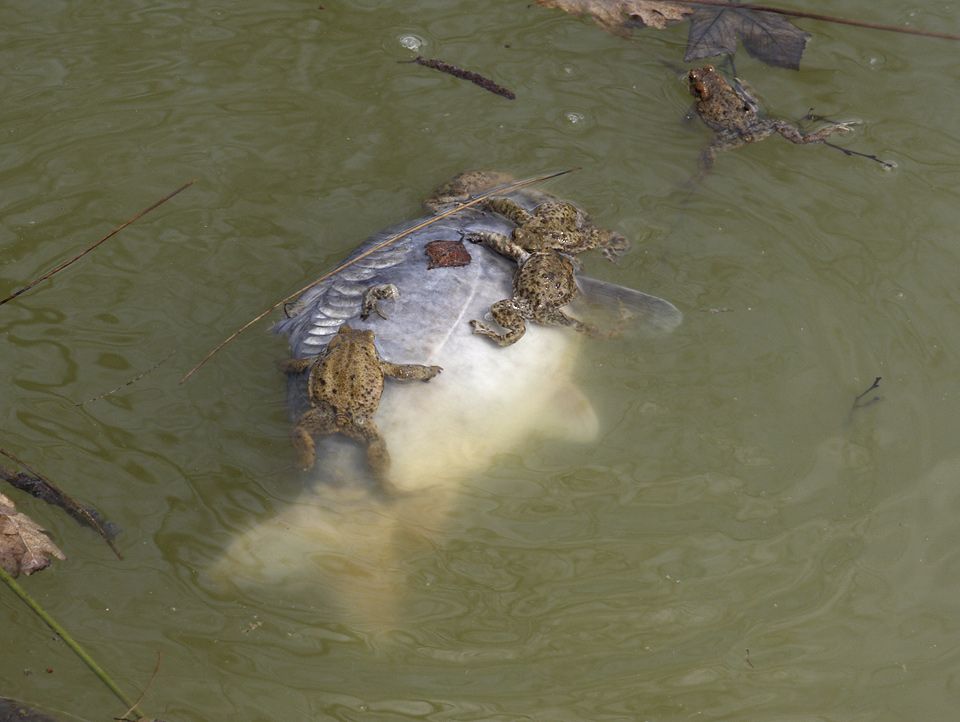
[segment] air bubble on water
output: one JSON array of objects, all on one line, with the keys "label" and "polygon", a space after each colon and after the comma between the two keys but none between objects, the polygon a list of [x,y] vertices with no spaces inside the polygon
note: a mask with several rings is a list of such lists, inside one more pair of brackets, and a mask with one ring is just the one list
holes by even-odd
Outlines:
[{"label": "air bubble on water", "polygon": [[862,58],[861,63],[866,65],[867,68],[872,71],[877,71],[883,68],[886,64],[886,57],[880,53],[868,53],[863,55]]},{"label": "air bubble on water", "polygon": [[419,51],[423,44],[423,40],[413,35],[407,35],[400,37],[399,42],[405,48],[412,51]]},{"label": "air bubble on water", "polygon": [[565,118],[572,124],[577,124],[582,123],[585,119],[584,114],[576,112],[567,112]]}]

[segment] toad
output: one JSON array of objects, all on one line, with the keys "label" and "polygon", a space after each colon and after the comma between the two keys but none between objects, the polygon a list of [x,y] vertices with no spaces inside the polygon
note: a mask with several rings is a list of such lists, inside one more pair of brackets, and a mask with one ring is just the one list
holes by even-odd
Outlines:
[{"label": "toad", "polygon": [[381,359],[374,343],[374,333],[369,330],[355,330],[344,324],[320,354],[313,359],[291,358],[278,363],[280,370],[291,374],[309,370],[308,389],[311,408],[301,416],[292,428],[292,442],[298,454],[300,467],[305,470],[312,468],[315,461],[314,436],[339,433],[366,446],[368,462],[382,491],[389,495],[396,492],[388,477],[390,459],[386,445],[373,419],[379,405],[386,375],[401,380],[430,380],[441,371],[440,367],[415,364],[395,364]]},{"label": "toad", "polygon": [[[622,235],[614,231],[595,227],[584,212],[572,204],[560,201],[546,202],[537,206],[532,214],[517,203],[505,197],[493,197],[484,202],[484,207],[506,217],[517,224],[509,240],[527,252],[544,251],[551,249],[574,255],[595,248],[601,248],[605,258],[614,261],[630,247],[629,241]],[[486,242],[497,250],[496,246],[489,242],[490,237],[506,238],[498,234],[482,234]]]},{"label": "toad", "polygon": [[513,279],[513,297],[496,302],[490,309],[491,317],[507,331],[502,335],[479,320],[470,321],[475,333],[489,337],[503,347],[519,341],[525,332],[525,320],[532,320],[545,325],[569,326],[593,338],[605,338],[617,334],[619,330],[608,332],[568,316],[560,309],[574,299],[579,292],[574,275],[578,267],[571,255],[602,246],[605,257],[612,260],[630,246],[628,240],[618,233],[593,227],[582,212],[570,203],[550,202],[539,205],[532,214],[511,200],[504,198],[493,198],[485,203],[486,207],[509,218],[518,224],[511,237],[489,232],[471,234],[466,237],[474,243],[482,243],[519,263]]},{"label": "toad", "polygon": [[[516,178],[501,172],[475,169],[463,172],[435,189],[432,194],[421,202],[422,207],[429,212],[435,214],[454,209],[480,195],[493,191],[498,188],[516,182]],[[522,194],[536,203],[557,199],[545,191],[534,189],[531,185],[522,190]]]},{"label": "toad", "polygon": [[765,118],[759,112],[757,100],[744,88],[734,89],[709,65],[702,68],[691,69],[685,81],[695,101],[694,111],[707,126],[716,132],[716,136],[703,150],[699,159],[700,172],[696,179],[701,179],[713,168],[717,152],[738,147],[762,140],[776,133],[796,144],[821,143],[833,134],[849,130],[856,122],[837,123],[810,134],[805,134],[784,121]]}]

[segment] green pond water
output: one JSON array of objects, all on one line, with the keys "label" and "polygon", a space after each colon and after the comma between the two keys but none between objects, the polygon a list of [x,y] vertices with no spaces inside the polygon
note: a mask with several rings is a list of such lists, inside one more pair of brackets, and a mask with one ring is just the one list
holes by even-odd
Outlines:
[{"label": "green pond water", "polygon": [[[70,559],[21,582],[135,698],[163,659],[142,709],[170,721],[233,720],[856,721],[953,720],[960,692],[960,322],[960,160],[957,43],[799,20],[811,36],[800,73],[770,68],[740,53],[736,66],[774,116],[792,120],[808,112],[864,123],[837,143],[890,161],[892,169],[821,146],[796,147],[779,138],[721,155],[714,171],[691,195],[682,190],[711,134],[702,124],[681,122],[691,102],[680,78],[643,49],[681,65],[687,26],[638,33],[639,45],[604,33],[590,21],[521,2],[249,3],[6,2],[0,34],[0,297],[15,291],[193,177],[197,183],[41,286],[0,308],[2,444],[120,525],[124,562],[63,514],[12,491],[20,507],[48,528]],[[332,266],[367,235],[418,213],[418,200],[456,172],[480,166],[528,177],[581,166],[546,186],[632,238],[635,249],[616,267],[587,257],[586,272],[667,298],[685,313],[684,323],[667,338],[585,343],[574,374],[602,422],[598,441],[579,445],[533,431],[460,485],[448,520],[396,555],[404,585],[393,627],[373,633],[330,599],[318,572],[315,594],[291,595],[278,586],[226,591],[209,583],[204,571],[236,534],[295,499],[282,378],[273,364],[286,350],[264,321],[238,338],[183,386],[181,376],[236,328]],[[118,717],[125,709],[11,592],[0,587],[0,693],[94,720]],[[953,3],[846,1],[793,8],[960,33],[960,6]],[[517,93],[513,102],[428,68],[396,64],[419,53],[484,74]],[[125,383],[173,352],[169,360],[131,386],[80,408],[74,405]],[[850,412],[854,398],[880,376],[881,402]]]}]

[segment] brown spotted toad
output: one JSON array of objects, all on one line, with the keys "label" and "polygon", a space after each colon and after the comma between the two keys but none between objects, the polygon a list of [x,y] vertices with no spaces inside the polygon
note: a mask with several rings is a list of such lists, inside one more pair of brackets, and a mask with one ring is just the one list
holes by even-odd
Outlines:
[{"label": "brown spotted toad", "polygon": [[627,239],[617,233],[592,227],[579,209],[569,203],[553,202],[541,204],[532,214],[507,198],[493,198],[485,203],[488,208],[504,215],[518,224],[511,237],[489,232],[471,234],[466,238],[476,243],[483,243],[520,264],[513,280],[513,297],[499,301],[489,308],[492,318],[507,331],[502,335],[477,319],[470,321],[475,333],[489,337],[502,346],[512,345],[525,334],[525,320],[532,320],[546,325],[569,326],[586,335],[597,338],[613,336],[619,331],[608,332],[568,316],[560,309],[573,300],[578,293],[575,277],[576,263],[569,255],[601,246],[610,260],[630,246]]},{"label": "brown spotted toad", "polygon": [[697,114],[707,126],[716,132],[714,139],[703,149],[699,161],[700,172],[698,179],[708,174],[715,162],[717,152],[738,147],[762,140],[776,133],[796,144],[820,143],[833,134],[849,130],[856,122],[837,123],[810,134],[802,134],[798,129],[784,121],[765,118],[760,114],[756,99],[744,89],[736,90],[709,65],[704,67],[691,69],[686,78],[687,85],[696,102],[694,108]]},{"label": "brown spotted toad", "polygon": [[429,380],[442,371],[440,367],[415,364],[394,364],[381,359],[374,344],[374,333],[368,330],[355,330],[344,324],[320,354],[312,359],[293,358],[280,362],[279,369],[287,373],[298,373],[309,370],[308,387],[311,409],[303,414],[292,428],[292,440],[299,457],[299,465],[304,469],[312,468],[315,461],[314,436],[339,433],[366,446],[368,461],[382,491],[390,494],[395,490],[388,478],[390,459],[386,445],[373,419],[380,402],[385,376],[403,380]]},{"label": "brown spotted toad", "polygon": [[[629,241],[621,234],[614,231],[595,227],[584,212],[571,203],[557,201],[542,203],[531,214],[516,202],[504,197],[493,197],[484,202],[484,207],[506,217],[518,225],[511,235],[512,242],[524,250],[530,252],[552,249],[573,255],[595,248],[602,248],[603,255],[609,260],[613,261],[630,248]],[[498,234],[485,234],[492,237]]]}]

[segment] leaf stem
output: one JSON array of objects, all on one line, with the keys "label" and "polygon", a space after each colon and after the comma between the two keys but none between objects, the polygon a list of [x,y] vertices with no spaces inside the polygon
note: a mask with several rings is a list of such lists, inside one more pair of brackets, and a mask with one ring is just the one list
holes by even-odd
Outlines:
[{"label": "leaf stem", "polygon": [[0,566],[0,577],[14,593],[18,595],[30,609],[45,622],[80,658],[88,667],[118,698],[141,718],[146,717],[106,673],[72,637],[8,574],[4,569]]}]

